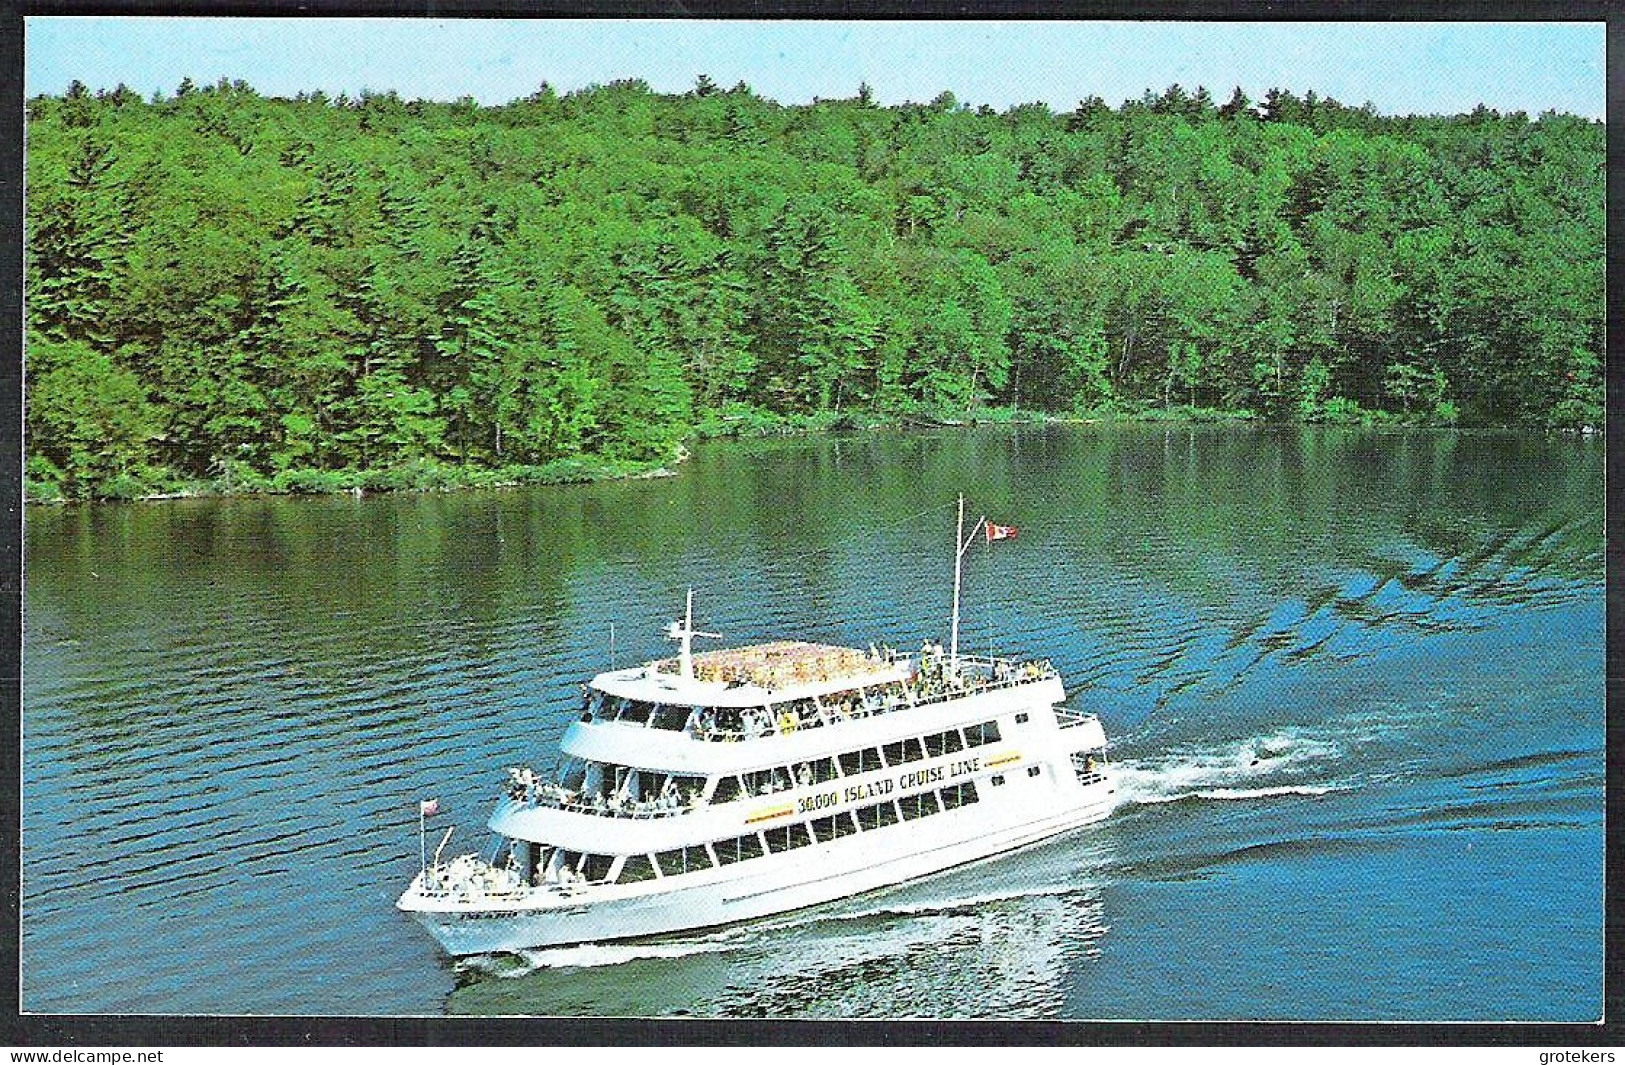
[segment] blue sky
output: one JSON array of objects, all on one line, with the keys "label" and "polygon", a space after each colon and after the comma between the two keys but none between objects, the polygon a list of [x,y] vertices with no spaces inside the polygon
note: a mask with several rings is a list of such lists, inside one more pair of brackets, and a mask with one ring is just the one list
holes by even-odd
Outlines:
[{"label": "blue sky", "polygon": [[1355,106],[1369,101],[1386,114],[1461,112],[1481,103],[1503,111],[1556,109],[1599,119],[1606,113],[1604,25],[1597,23],[1189,23],[1138,21],[934,22],[368,19],[36,16],[25,19],[26,93],[61,93],[75,78],[96,89],[123,83],[144,95],[172,92],[184,76],[199,84],[240,77],[268,96],[321,88],[328,93],[395,90],[406,98],[452,99],[465,95],[493,105],[530,94],[544,79],[563,92],[620,78],[641,77],[659,92],[685,92],[703,72],[724,88],[744,80],[759,94],[790,105],[822,97],[849,97],[866,80],[881,104],[928,100],[948,89],[963,103],[996,107],[1040,100],[1063,112],[1093,94],[1113,105],[1170,84],[1205,85],[1222,102],[1237,84],[1257,100],[1269,87],[1316,91]]}]

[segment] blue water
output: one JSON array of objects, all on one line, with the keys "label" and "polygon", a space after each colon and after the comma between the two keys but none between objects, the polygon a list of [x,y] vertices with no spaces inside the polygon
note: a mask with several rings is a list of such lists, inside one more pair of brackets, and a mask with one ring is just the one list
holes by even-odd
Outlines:
[{"label": "blue water", "polygon": [[[1063,426],[863,435],[703,446],[675,478],[608,485],[360,499],[255,499],[30,509],[25,544],[23,1009],[47,1013],[416,1014],[443,1012],[615,1016],[1502,1020],[1585,1021],[1601,1016],[1603,967],[1603,450],[1595,441],[1523,435]],[[701,624],[737,642],[784,636],[909,646],[946,628],[954,493],[1021,534],[969,557],[964,645],[1053,658],[1078,708],[1099,712],[1111,737],[1125,805],[1103,824],[1007,859],[811,911],[700,935],[453,962],[392,907],[417,865],[417,799],[438,796],[459,846],[475,843],[507,764],[548,763],[580,678],[666,651],[658,634],[692,583]]]}]

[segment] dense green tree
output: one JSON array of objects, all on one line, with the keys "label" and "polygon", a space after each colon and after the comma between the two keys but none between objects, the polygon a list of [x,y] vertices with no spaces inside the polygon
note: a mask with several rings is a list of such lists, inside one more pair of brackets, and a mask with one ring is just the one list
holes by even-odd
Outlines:
[{"label": "dense green tree", "polygon": [[1279,418],[1580,427],[1601,423],[1604,328],[1604,127],[1556,113],[1387,117],[1312,93],[1271,89],[1256,106],[1238,86],[1220,106],[1205,88],[1174,85],[1113,107],[1094,95],[1063,116],[1036,102],[997,112],[942,93],[930,102],[880,107],[865,84],[854,98],[787,107],[701,75],[689,92],[662,95],[635,79],[559,94],[549,86],[503,107],[404,99],[392,92],[266,98],[241,80],[181,84],[169,98],[84,86],[27,101],[27,419],[30,479],[48,493],[123,495],[211,478],[226,484],[303,483],[339,471],[355,483],[402,469],[500,470],[594,457],[662,462],[697,421],[917,414],[963,417],[988,404],[1052,411],[1216,406]]}]

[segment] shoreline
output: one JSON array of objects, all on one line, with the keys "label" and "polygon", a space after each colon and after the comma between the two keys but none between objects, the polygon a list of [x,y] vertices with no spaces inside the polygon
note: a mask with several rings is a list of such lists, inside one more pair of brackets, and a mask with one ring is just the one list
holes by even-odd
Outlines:
[{"label": "shoreline", "polygon": [[[722,416],[702,421],[674,452],[662,460],[628,460],[579,455],[538,466],[471,468],[421,459],[385,469],[353,470],[292,469],[268,476],[255,473],[244,483],[199,482],[181,488],[127,496],[31,496],[28,478],[24,477],[24,506],[67,506],[89,503],[157,503],[181,500],[268,497],[317,497],[378,495],[408,492],[433,493],[674,478],[690,456],[690,445],[711,441],[806,437],[821,432],[857,433],[977,428],[1003,425],[1141,426],[1204,426],[1353,429],[1380,432],[1415,431],[1519,431],[1519,426],[1464,426],[1424,422],[1378,421],[1333,422],[1263,421],[1249,411],[1179,407],[1128,411],[1075,412],[1064,414],[995,408],[962,417],[918,414],[858,419],[844,414],[756,417]],[[1597,434],[1589,427],[1562,433],[1586,438]]]}]

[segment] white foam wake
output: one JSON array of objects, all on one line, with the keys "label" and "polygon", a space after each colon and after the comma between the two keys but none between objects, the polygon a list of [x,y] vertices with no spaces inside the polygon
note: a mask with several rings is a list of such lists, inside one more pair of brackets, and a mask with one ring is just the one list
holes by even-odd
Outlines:
[{"label": "white foam wake", "polygon": [[1284,785],[1280,786],[1246,789],[1224,788],[1204,790],[1183,794],[1141,798],[1132,800],[1145,805],[1177,801],[1188,798],[1196,798],[1216,800],[1248,800],[1290,795],[1316,797],[1345,789],[1339,786]]},{"label": "white foam wake", "polygon": [[720,940],[697,939],[671,942],[580,944],[558,947],[534,948],[503,955],[473,955],[460,960],[459,965],[487,975],[502,978],[522,977],[539,969],[596,968],[620,965],[641,960],[666,960],[733,949],[734,945]]},{"label": "white foam wake", "polygon": [[[1325,782],[1325,772],[1344,756],[1340,744],[1292,728],[1208,750],[1184,748],[1158,758],[1117,762],[1115,769],[1121,803],[1149,805],[1195,798],[1222,800],[1248,800],[1290,795],[1317,796],[1342,789],[1345,785]],[[1309,782],[1301,779],[1306,776],[1320,778]]]}]

